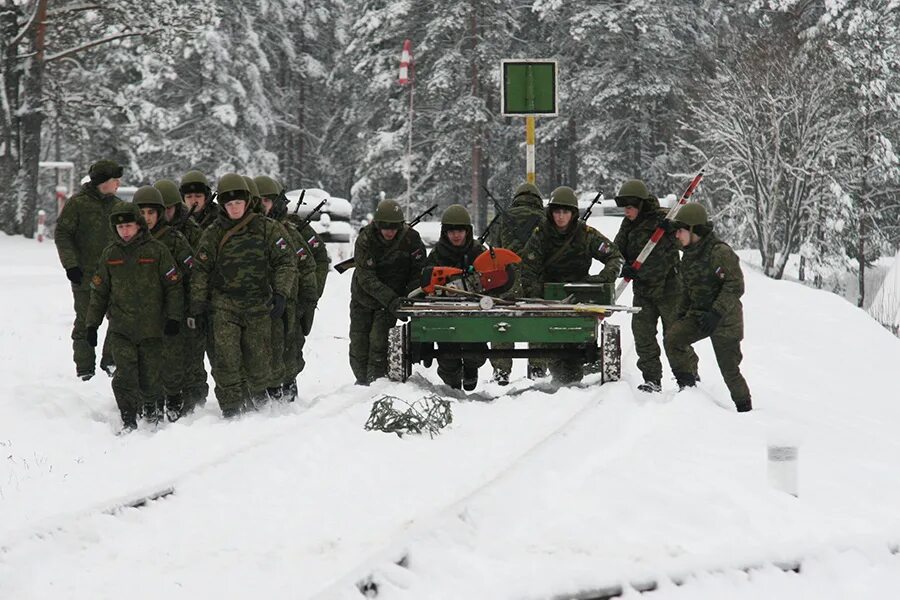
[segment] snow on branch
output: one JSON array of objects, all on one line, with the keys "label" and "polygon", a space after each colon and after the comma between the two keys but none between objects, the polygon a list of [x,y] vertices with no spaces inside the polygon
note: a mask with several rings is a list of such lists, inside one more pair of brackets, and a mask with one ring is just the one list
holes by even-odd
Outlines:
[{"label": "snow on branch", "polygon": [[81,45],[46,57],[45,62],[49,63],[91,48],[97,46],[120,39],[131,37],[149,35],[161,31],[161,28],[156,28],[151,30],[139,32],[131,32],[116,34],[90,42]]}]

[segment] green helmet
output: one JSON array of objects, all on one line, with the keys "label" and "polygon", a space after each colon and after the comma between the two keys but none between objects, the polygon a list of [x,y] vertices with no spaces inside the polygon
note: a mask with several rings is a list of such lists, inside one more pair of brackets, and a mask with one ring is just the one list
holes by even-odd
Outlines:
[{"label": "green helmet", "polygon": [[442,226],[463,226],[472,227],[472,220],[466,208],[459,204],[454,204],[446,208],[441,219]]},{"label": "green helmet", "polygon": [[623,183],[616,196],[617,199],[621,197],[627,197],[638,198],[642,200],[650,200],[652,197],[643,181],[636,179],[630,179]]},{"label": "green helmet", "polygon": [[178,187],[174,181],[167,179],[156,181],[153,185],[160,193],[162,197],[164,206],[168,208],[182,203],[182,199]]},{"label": "green helmet", "polygon": [[242,176],[245,181],[249,191],[251,200],[261,198],[259,191],[253,178],[246,176]]},{"label": "green helmet", "polygon": [[539,188],[536,185],[529,182],[521,183],[514,191],[513,199],[517,198],[524,195],[530,195],[540,200],[542,199]]},{"label": "green helmet", "polygon": [[548,207],[556,206],[569,208],[574,210],[577,212],[579,208],[577,198],[575,192],[571,187],[565,186],[560,186],[552,191]]},{"label": "green helmet", "polygon": [[179,187],[179,191],[183,195],[190,193],[202,193],[209,197],[211,190],[209,183],[205,175],[201,172],[197,170],[191,170],[182,177]]},{"label": "green helmet", "polygon": [[261,197],[277,197],[283,192],[283,186],[274,179],[265,175],[254,177],[254,181]]},{"label": "green helmet", "polygon": [[374,213],[374,221],[378,223],[398,224],[403,223],[405,219],[402,208],[395,200],[386,199],[379,202]]},{"label": "green helmet", "polygon": [[240,175],[233,173],[228,173],[219,178],[217,187],[218,197],[222,205],[231,200],[241,199],[246,201],[250,201],[250,190],[244,178]]},{"label": "green helmet", "polygon": [[156,187],[150,186],[141,186],[135,193],[132,200],[132,203],[137,206],[155,206],[161,209],[165,207],[162,195]]},{"label": "green helmet", "polygon": [[708,217],[706,209],[700,203],[690,202],[680,208],[676,214],[675,223],[683,224],[691,228],[698,225],[707,225],[708,221]]}]

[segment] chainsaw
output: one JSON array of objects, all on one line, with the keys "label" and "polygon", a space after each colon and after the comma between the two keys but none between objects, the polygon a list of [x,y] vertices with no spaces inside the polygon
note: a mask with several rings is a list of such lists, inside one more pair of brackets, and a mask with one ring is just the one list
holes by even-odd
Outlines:
[{"label": "chainsaw", "polygon": [[513,286],[515,275],[512,268],[514,264],[521,262],[521,258],[512,251],[502,248],[492,248],[479,255],[467,269],[443,266],[426,267],[423,271],[421,286],[409,294],[410,299],[424,294],[429,296],[452,295],[457,289],[463,296],[467,293],[482,294],[487,292],[502,293],[509,290]]}]

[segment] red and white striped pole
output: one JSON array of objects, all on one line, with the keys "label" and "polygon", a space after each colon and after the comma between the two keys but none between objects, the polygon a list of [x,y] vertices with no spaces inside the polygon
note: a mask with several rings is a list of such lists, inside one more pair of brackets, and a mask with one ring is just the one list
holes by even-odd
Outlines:
[{"label": "red and white striped pole", "polygon": [[412,40],[406,39],[403,44],[401,56],[399,80],[399,85],[409,85],[410,92],[409,97],[408,136],[406,175],[407,184],[406,211],[407,220],[411,218],[411,198],[412,194],[411,183],[412,159],[412,138],[414,111],[414,76],[411,42]]}]

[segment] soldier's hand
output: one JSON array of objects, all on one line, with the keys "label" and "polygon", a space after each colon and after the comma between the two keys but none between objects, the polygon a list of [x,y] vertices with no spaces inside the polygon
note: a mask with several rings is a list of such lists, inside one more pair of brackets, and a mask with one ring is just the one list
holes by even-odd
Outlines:
[{"label": "soldier's hand", "polygon": [[638,271],[639,270],[628,264],[627,264],[622,267],[621,273],[620,277],[626,278],[630,280],[634,280],[638,278]]},{"label": "soldier's hand", "polygon": [[666,235],[673,234],[676,230],[671,220],[667,219],[662,219],[657,227],[662,228]]},{"label": "soldier's hand", "polygon": [[304,310],[300,319],[300,325],[304,336],[308,336],[310,334],[315,314],[316,304],[309,304]]},{"label": "soldier's hand", "polygon": [[175,336],[179,334],[180,328],[180,322],[176,320],[171,319],[167,319],[164,326],[164,334],[167,336]]},{"label": "soldier's hand", "polygon": [[274,294],[272,301],[272,308],[270,312],[270,317],[273,319],[279,319],[283,316],[285,309],[286,305],[286,301],[285,297],[280,294]]},{"label": "soldier's hand", "polygon": [[96,347],[98,342],[98,327],[86,327],[86,340],[88,344],[92,347]]},{"label": "soldier's hand", "polygon": [[397,297],[390,301],[390,302],[386,308],[389,313],[397,319],[404,322],[408,320],[408,316],[398,313],[398,310],[404,306],[406,299],[402,297]]},{"label": "soldier's hand", "polygon": [[697,317],[698,324],[702,332],[708,335],[712,333],[716,328],[721,320],[722,316],[717,312],[713,310],[700,313]]},{"label": "soldier's hand", "polygon": [[79,286],[82,284],[83,278],[83,272],[81,268],[77,266],[65,269],[66,276],[69,281],[73,284]]}]

